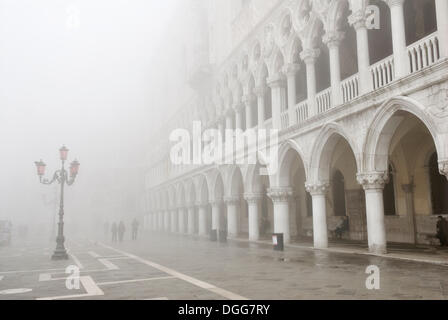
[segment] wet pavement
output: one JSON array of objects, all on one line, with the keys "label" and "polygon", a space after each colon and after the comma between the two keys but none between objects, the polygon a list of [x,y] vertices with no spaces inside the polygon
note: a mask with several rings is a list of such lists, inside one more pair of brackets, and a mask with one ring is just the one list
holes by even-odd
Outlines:
[{"label": "wet pavement", "polygon": [[[231,241],[224,243],[211,242],[206,239],[179,235],[146,235],[136,242],[126,241],[121,244],[112,244],[106,241],[77,240],[66,242],[71,254],[71,261],[55,262],[50,260],[52,246],[34,243],[17,244],[9,248],[0,248],[0,299],[33,299],[40,298],[63,299],[198,299],[410,299],[448,299],[448,266],[374,256],[287,247],[284,252],[273,251],[271,246],[263,243],[255,244],[242,241]],[[81,285],[79,289],[68,290],[66,283],[68,275],[65,270],[68,265],[75,265],[80,268]],[[366,289],[367,268],[373,265],[379,268],[379,290]]]}]

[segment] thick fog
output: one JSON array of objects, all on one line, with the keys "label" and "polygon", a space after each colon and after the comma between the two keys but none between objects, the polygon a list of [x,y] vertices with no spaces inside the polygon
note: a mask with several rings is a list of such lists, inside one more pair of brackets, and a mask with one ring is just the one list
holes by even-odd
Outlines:
[{"label": "thick fog", "polygon": [[41,159],[47,164],[47,178],[60,167],[58,150],[64,143],[69,149],[68,163],[77,158],[81,164],[77,182],[66,191],[66,219],[73,228],[93,228],[106,219],[119,219],[135,210],[135,200],[127,194],[129,206],[111,204],[109,200],[124,190],[137,190],[145,169],[146,157],[150,150],[149,139],[161,120],[173,114],[175,104],[173,90],[180,90],[182,82],[180,63],[182,52],[176,22],[182,19],[182,0],[38,0],[0,0],[0,160],[2,175],[0,182],[0,219],[11,219],[15,225],[28,224],[28,228],[48,232],[56,209],[53,198],[58,195],[54,186],[44,186],[39,183],[34,162]]}]

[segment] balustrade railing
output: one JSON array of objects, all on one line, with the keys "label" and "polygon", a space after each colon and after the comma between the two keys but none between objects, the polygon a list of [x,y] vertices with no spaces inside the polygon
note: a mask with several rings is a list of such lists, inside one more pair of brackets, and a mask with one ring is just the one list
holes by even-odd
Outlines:
[{"label": "balustrade railing", "polygon": [[308,103],[308,102],[309,101],[305,100],[296,105],[296,115],[297,123],[299,124],[307,120],[309,116]]},{"label": "balustrade railing", "polygon": [[327,111],[332,107],[331,102],[331,88],[329,88],[322,91],[316,95],[316,103],[317,109],[318,115]]},{"label": "balustrade railing", "polygon": [[349,102],[350,101],[358,97],[359,95],[359,76],[360,75],[356,74],[346,79],[341,83],[342,95],[343,103]]},{"label": "balustrade railing", "polygon": [[438,35],[437,32],[435,32],[420,40],[412,44],[408,48],[408,55],[410,71],[411,74],[420,70],[424,68],[434,64],[440,60],[440,55]]},{"label": "balustrade railing", "polygon": [[370,68],[373,84],[373,89],[375,90],[384,86],[385,86],[393,81],[395,77],[394,72],[394,61],[393,56],[390,56],[372,65]]}]

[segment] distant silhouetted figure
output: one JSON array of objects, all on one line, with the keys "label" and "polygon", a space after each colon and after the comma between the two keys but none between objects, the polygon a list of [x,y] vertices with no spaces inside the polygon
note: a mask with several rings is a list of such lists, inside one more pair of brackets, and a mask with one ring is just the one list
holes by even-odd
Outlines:
[{"label": "distant silhouetted figure", "polygon": [[114,221],[111,228],[112,236],[112,242],[117,242],[118,238],[117,239],[118,232],[118,228],[116,223]]},{"label": "distant silhouetted figure", "polygon": [[441,246],[447,246],[448,244],[448,222],[444,217],[440,216],[438,217],[437,226],[437,238],[439,239]]},{"label": "distant silhouetted figure", "polygon": [[118,228],[118,233],[119,241],[122,242],[124,237],[125,230],[125,226],[123,222],[124,221],[120,221]]},{"label": "distant silhouetted figure", "polygon": [[137,219],[134,219],[132,223],[132,240],[137,240],[138,229],[139,227],[139,223]]}]

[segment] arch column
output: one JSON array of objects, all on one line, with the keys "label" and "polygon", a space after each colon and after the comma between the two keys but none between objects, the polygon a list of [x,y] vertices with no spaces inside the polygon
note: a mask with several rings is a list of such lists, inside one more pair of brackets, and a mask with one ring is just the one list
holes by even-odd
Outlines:
[{"label": "arch column", "polygon": [[268,80],[268,85],[272,91],[272,123],[274,129],[281,129],[281,115],[285,108],[284,107],[282,101],[283,101],[282,96],[282,91],[285,86],[285,82],[281,74],[277,74],[275,77]]},{"label": "arch column", "polygon": [[232,130],[234,129],[233,124],[233,110],[231,109],[229,109],[226,114],[225,123],[225,129],[228,130]]},{"label": "arch column", "polygon": [[366,15],[364,10],[360,10],[353,13],[349,18],[349,23],[353,26],[356,31],[357,44],[357,48],[358,68],[360,84],[360,95],[362,95],[372,91],[373,89],[373,82],[372,78],[370,74],[370,59],[368,37],[368,31],[366,25]]},{"label": "arch column", "polygon": [[199,225],[198,230],[199,236],[206,236],[207,234],[207,214],[206,209],[207,205],[204,203],[197,203],[198,213],[198,223]]},{"label": "arch column", "polygon": [[157,230],[159,231],[163,231],[164,229],[164,212],[163,210],[159,210],[157,214]]},{"label": "arch column", "polygon": [[265,115],[265,96],[267,88],[264,84],[255,89],[256,97],[257,95],[258,116],[258,128],[262,128],[264,127]]},{"label": "arch column", "polygon": [[252,95],[249,95],[244,97],[244,101],[246,116],[246,129],[250,129],[257,125],[256,123],[252,123],[253,114],[252,113],[252,104],[255,99],[256,98]]},{"label": "arch column", "polygon": [[224,117],[219,117],[217,121],[218,123],[218,131],[220,132],[221,136],[221,141],[224,141],[225,135],[225,126],[224,121],[225,121]]},{"label": "arch column", "polygon": [[222,200],[216,200],[212,202],[211,201],[212,211],[212,230],[216,230],[219,232],[221,227],[220,222]]},{"label": "arch column", "polygon": [[323,182],[312,184],[306,184],[306,190],[310,193],[312,197],[313,213],[313,235],[314,247],[319,249],[328,248],[328,230],[327,226],[326,205],[326,195],[329,189],[329,183]]},{"label": "arch column", "polygon": [[171,214],[169,210],[166,210],[164,213],[164,230],[165,232],[169,232],[170,230]]},{"label": "arch column", "polygon": [[440,57],[448,57],[448,40],[446,35],[448,34],[448,1],[444,0],[436,0],[435,3],[436,7],[437,23],[437,27],[439,36],[440,50]]},{"label": "arch column", "polygon": [[187,233],[186,232],[186,208],[182,207],[179,207],[178,212],[178,233],[183,234]]},{"label": "arch column", "polygon": [[331,85],[332,89],[332,105],[335,106],[342,104],[341,91],[341,78],[340,63],[339,48],[340,44],[344,37],[344,35],[342,32],[335,31],[324,34],[323,41],[327,46],[329,48],[330,64]]},{"label": "arch column", "polygon": [[158,227],[158,220],[157,222],[158,213],[159,212],[155,211],[151,214],[151,226],[150,230],[152,231],[156,231]]},{"label": "arch column", "polygon": [[268,196],[272,199],[273,203],[274,213],[274,233],[283,233],[284,239],[284,244],[290,243],[290,228],[289,205],[289,200],[293,193],[292,188],[286,187],[279,188],[272,188],[268,190]]},{"label": "arch column", "polygon": [[300,54],[301,59],[305,62],[306,68],[307,84],[308,110],[310,117],[317,115],[316,96],[316,79],[315,62],[320,54],[320,49],[304,49]]},{"label": "arch column", "polygon": [[238,227],[239,215],[239,208],[238,206],[241,200],[237,197],[229,197],[224,199],[224,201],[227,207],[227,224],[228,236],[229,238],[233,237],[234,238],[238,236],[239,226]]},{"label": "arch column", "polygon": [[387,182],[387,174],[383,172],[371,172],[367,173],[362,173],[357,175],[358,184],[361,184],[365,191],[366,204],[367,226],[368,236],[369,252],[380,254],[385,254],[387,250],[386,233],[384,219],[384,212],[383,191],[384,187]]},{"label": "arch column", "polygon": [[179,211],[175,208],[176,209],[172,209],[170,213],[171,214],[171,218],[170,229],[171,233],[176,233],[178,230],[178,215],[177,211]]},{"label": "arch column", "polygon": [[243,127],[243,113],[245,109],[243,104],[241,103],[239,104],[237,104],[234,109],[235,115],[235,129],[242,129]]},{"label": "arch column", "polygon": [[287,78],[288,100],[289,123],[290,126],[295,125],[297,119],[295,115],[296,97],[296,75],[298,71],[299,73],[300,68],[300,64],[288,64],[285,68],[284,72]]},{"label": "arch column", "polygon": [[188,207],[188,234],[193,235],[195,232],[195,225],[196,221],[195,216],[195,206],[192,204],[191,203]]},{"label": "arch column", "polygon": [[395,76],[398,78],[406,76],[409,72],[409,66],[407,54],[405,27],[404,10],[403,5],[405,0],[386,0],[391,12],[391,26],[392,34],[393,50],[394,58]]},{"label": "arch column", "polygon": [[244,197],[248,204],[248,218],[249,240],[254,241],[259,240],[260,233],[259,229],[260,213],[260,203],[263,196],[262,194],[245,194]]}]

